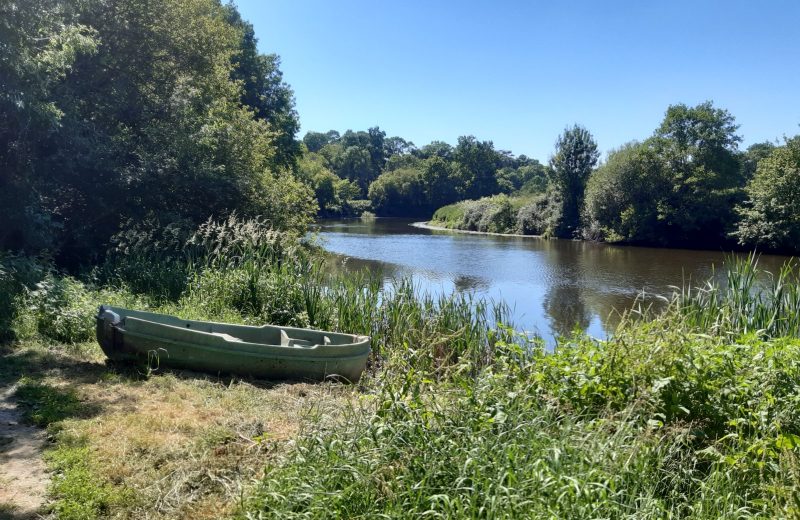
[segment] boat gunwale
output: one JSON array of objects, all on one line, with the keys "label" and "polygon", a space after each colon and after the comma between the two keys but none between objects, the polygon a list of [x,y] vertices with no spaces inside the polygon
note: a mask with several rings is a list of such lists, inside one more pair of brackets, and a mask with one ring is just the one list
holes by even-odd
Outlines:
[{"label": "boat gunwale", "polygon": [[[258,343],[246,341],[239,339],[235,340],[231,340],[212,332],[207,332],[195,329],[181,327],[143,319],[130,316],[132,319],[149,324],[195,334],[199,334],[208,337],[212,337],[219,341],[232,346],[245,346],[268,347],[279,349],[285,349],[286,352],[291,352],[300,351],[304,352],[325,351],[348,347],[357,347],[367,345],[369,348],[370,338],[365,336],[342,333],[337,333],[361,338],[361,341],[350,343],[332,343],[327,345],[319,344],[315,344],[307,347],[287,346],[270,343]],[[129,330],[121,323],[113,326],[122,333],[127,335],[148,336],[158,338],[160,337]],[[249,326],[258,329],[263,329],[269,327],[281,330],[311,330],[315,333],[326,334],[330,332],[311,329],[303,329],[265,325],[260,327],[254,326]],[[190,343],[178,340],[169,340],[178,343]],[[229,326],[232,324],[217,323],[213,323],[217,325],[225,325]]]}]

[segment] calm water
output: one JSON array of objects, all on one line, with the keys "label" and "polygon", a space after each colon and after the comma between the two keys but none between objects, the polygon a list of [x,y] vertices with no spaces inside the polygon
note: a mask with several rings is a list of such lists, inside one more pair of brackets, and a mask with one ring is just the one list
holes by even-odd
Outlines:
[{"label": "calm water", "polygon": [[[588,242],[480,235],[428,230],[412,227],[412,220],[387,218],[370,221],[350,220],[324,220],[319,223],[319,234],[323,247],[337,255],[337,263],[349,270],[368,269],[388,281],[410,276],[421,289],[433,292],[471,291],[480,296],[505,301],[512,307],[515,327],[541,334],[550,344],[556,335],[568,333],[578,327],[597,337],[604,337],[618,322],[617,310],[628,309],[644,291],[646,302],[658,304],[657,295],[670,295],[670,286],[681,286],[686,281],[705,281],[717,271],[717,277],[725,255],[720,251],[700,251],[613,246]],[[776,272],[785,261],[786,257],[763,255],[758,263],[762,267]]]}]

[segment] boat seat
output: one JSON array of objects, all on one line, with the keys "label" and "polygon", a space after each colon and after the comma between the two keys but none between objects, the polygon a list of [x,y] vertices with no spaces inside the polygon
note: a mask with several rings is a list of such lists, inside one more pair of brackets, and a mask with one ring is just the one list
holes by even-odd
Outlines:
[{"label": "boat seat", "polygon": [[238,342],[242,342],[243,341],[239,338],[235,337],[225,333],[217,332],[212,332],[211,334],[222,338],[228,341]]},{"label": "boat seat", "polygon": [[[300,348],[308,348],[316,346],[316,344],[310,341],[301,339],[290,338],[284,330],[280,330],[280,345],[284,346]],[[326,345],[330,343],[330,339],[325,336]]]}]

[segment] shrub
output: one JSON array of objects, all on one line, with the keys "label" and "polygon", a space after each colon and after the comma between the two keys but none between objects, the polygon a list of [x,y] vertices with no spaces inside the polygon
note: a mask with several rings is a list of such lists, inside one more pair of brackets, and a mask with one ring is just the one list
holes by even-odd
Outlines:
[{"label": "shrub", "polygon": [[14,324],[21,310],[24,310],[24,299],[27,292],[35,287],[50,269],[48,265],[32,258],[8,253],[0,253],[0,340],[13,339],[16,335]]},{"label": "shrub", "polygon": [[464,204],[456,203],[440,207],[434,214],[431,220],[434,224],[450,228],[458,228],[462,221],[464,216]]},{"label": "shrub", "polygon": [[59,277],[50,273],[39,283],[34,291],[30,292],[26,303],[35,320],[36,332],[45,338],[65,343],[77,343],[90,340],[94,337],[94,317],[97,311],[98,302],[81,282],[69,276]]},{"label": "shrub", "polygon": [[521,234],[530,235],[545,235],[553,226],[553,221],[551,207],[546,196],[535,197],[533,201],[521,207],[516,214],[516,232]]}]

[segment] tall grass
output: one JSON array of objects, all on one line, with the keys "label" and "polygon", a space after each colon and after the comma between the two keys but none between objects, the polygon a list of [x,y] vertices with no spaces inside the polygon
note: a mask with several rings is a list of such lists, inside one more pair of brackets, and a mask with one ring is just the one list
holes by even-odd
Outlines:
[{"label": "tall grass", "polygon": [[452,518],[784,518],[800,514],[797,502],[800,446],[800,341],[748,341],[729,343],[720,338],[700,337],[674,313],[647,324],[628,322],[630,328],[606,343],[578,337],[551,354],[518,341],[496,343],[493,362],[477,372],[468,359],[452,365],[447,378],[434,379],[397,359],[414,360],[412,351],[392,350],[390,368],[369,381],[370,406],[354,407],[336,424],[322,424],[299,441],[297,448],[269,468],[257,493],[250,497],[241,516],[249,518],[423,517]]},{"label": "tall grass", "polygon": [[[130,290],[97,286],[48,271],[52,284],[39,287],[6,276],[1,286],[16,294],[12,308],[15,324],[33,320],[35,334],[59,341],[78,341],[91,335],[91,304],[109,298],[190,317],[254,323],[271,322],[370,334],[375,349],[369,373],[353,391],[356,398],[338,420],[320,420],[286,451],[275,455],[256,489],[243,500],[242,518],[358,518],[418,516],[444,518],[790,518],[800,516],[800,291],[791,265],[772,275],[758,269],[757,260],[731,261],[725,281],[679,289],[665,312],[645,317],[628,314],[611,339],[600,341],[578,334],[561,342],[554,352],[503,325],[507,309],[463,294],[429,296],[402,279],[387,288],[369,276],[328,275],[314,255],[294,241],[257,225],[242,231],[231,223],[210,223],[183,249],[185,286],[176,298],[137,296]],[[11,272],[6,260],[0,272]]]},{"label": "tall grass", "polygon": [[713,278],[699,286],[688,285],[677,290],[674,304],[690,325],[712,334],[731,334],[754,333],[763,337],[779,337],[783,336],[800,337],[800,286],[798,282],[798,265],[794,262],[787,262],[776,274],[758,268],[758,257],[753,254],[747,257],[731,257],[727,259],[725,283],[721,283]]}]

